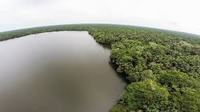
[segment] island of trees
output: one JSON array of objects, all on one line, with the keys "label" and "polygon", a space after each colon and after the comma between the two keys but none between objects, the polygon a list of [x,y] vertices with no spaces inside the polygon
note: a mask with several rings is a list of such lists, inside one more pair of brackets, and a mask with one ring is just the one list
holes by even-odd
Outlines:
[{"label": "island of trees", "polygon": [[38,33],[54,31],[64,31],[68,30],[79,31],[87,31],[95,38],[97,42],[107,47],[111,48],[112,52],[110,58],[111,58],[110,62],[115,70],[124,78],[127,83],[127,86],[118,102],[110,111],[113,112],[200,112],[200,36],[196,35],[189,34],[156,29],[146,28],[140,27],[116,25],[90,24],[80,25],[64,25],[43,27],[26,29],[0,33],[0,41],[19,37],[31,34]]}]

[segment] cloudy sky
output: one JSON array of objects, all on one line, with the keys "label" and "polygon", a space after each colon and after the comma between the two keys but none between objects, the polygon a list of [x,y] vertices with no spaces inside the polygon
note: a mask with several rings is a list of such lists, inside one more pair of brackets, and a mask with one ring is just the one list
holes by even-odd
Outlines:
[{"label": "cloudy sky", "polygon": [[82,23],[104,23],[123,24],[143,26],[174,30],[179,31],[189,32],[191,33],[200,34],[200,0],[0,0],[0,31],[4,31],[23,28],[29,27],[49,25],[63,24]]}]

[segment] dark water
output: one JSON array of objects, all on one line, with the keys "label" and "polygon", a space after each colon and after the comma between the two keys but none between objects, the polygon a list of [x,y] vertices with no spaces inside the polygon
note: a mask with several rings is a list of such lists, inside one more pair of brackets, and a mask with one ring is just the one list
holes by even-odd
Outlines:
[{"label": "dark water", "polygon": [[16,39],[0,42],[0,112],[107,112],[116,102],[119,98],[125,85],[123,81],[119,78],[109,64],[109,59],[110,51],[102,47],[98,44],[95,41],[87,32],[54,32],[52,33],[46,33],[31,35]]}]

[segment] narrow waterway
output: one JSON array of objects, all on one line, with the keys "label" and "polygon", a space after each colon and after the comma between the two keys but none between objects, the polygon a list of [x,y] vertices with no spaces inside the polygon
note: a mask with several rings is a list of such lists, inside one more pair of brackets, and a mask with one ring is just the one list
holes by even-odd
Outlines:
[{"label": "narrow waterway", "polygon": [[125,84],[118,76],[109,64],[110,50],[102,47],[86,32],[61,31],[63,32],[40,33],[40,34],[30,35],[15,39],[0,42],[0,112],[107,112],[114,105],[121,95],[124,88]]}]

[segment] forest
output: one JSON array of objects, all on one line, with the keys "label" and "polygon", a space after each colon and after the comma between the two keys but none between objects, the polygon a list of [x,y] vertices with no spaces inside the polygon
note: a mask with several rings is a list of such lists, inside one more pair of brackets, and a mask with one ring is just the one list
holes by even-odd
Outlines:
[{"label": "forest", "polygon": [[31,34],[46,32],[57,31],[88,31],[90,35],[94,37],[97,42],[107,47],[111,48],[110,62],[119,75],[125,79],[127,83],[127,86],[118,102],[110,111],[113,112],[200,112],[200,36],[184,33],[164,30],[149,28],[131,26],[117,25],[93,24],[84,24],[80,25],[63,25],[42,27],[18,30],[14,31],[0,33],[0,41],[19,37]]}]

